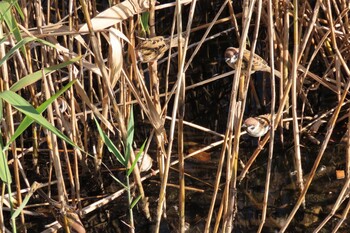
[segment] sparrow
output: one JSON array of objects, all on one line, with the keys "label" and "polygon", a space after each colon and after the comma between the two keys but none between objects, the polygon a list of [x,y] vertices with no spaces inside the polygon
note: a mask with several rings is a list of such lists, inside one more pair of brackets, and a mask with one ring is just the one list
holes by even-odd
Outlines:
[{"label": "sparrow", "polygon": [[[173,38],[173,39],[169,38],[165,38],[162,36],[155,36],[157,37],[147,38],[139,38],[140,41],[136,48],[137,54],[139,59],[142,63],[146,63],[155,61],[163,57],[165,53],[170,47],[170,40],[172,40],[171,47],[177,47],[178,45],[178,37]],[[183,37],[181,37],[181,41],[183,42],[185,41]]]},{"label": "sparrow", "polygon": [[66,100],[62,97],[58,97],[56,100],[58,104],[59,107],[58,108],[61,113],[65,112],[69,106],[69,105]]},{"label": "sparrow", "polygon": [[242,126],[246,128],[247,134],[253,137],[261,137],[265,135],[269,130],[270,129],[270,125],[271,115],[269,114],[265,114],[267,115],[262,115],[255,117],[250,117],[245,120]]},{"label": "sparrow", "polygon": [[[252,63],[252,73],[259,71],[271,73],[271,69],[267,62],[257,54],[254,54],[253,60]],[[225,54],[225,60],[226,62],[231,68],[236,69],[236,63],[238,59],[239,49],[239,48],[230,47],[226,49]],[[242,68],[243,70],[247,70],[251,54],[251,52],[250,51],[245,49],[243,55],[243,59]],[[281,78],[281,73],[275,69],[275,73],[277,77]]]},{"label": "sparrow", "polygon": [[155,61],[163,57],[164,53],[169,49],[169,45],[166,43],[165,38],[161,36],[156,36],[158,37],[149,38],[141,40],[139,44],[138,44],[136,48],[137,54],[141,62],[144,63]]}]

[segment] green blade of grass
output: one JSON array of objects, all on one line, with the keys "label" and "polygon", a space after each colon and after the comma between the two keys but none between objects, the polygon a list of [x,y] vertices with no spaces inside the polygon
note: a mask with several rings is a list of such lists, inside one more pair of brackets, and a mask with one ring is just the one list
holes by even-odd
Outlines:
[{"label": "green blade of grass", "polygon": [[34,182],[31,187],[29,191],[25,197],[21,204],[12,215],[11,218],[11,219],[15,219],[19,215],[26,205],[30,199],[30,198],[33,194],[40,186],[40,184],[36,182]]},{"label": "green blade of grass", "polygon": [[130,152],[132,148],[132,146],[134,135],[134,123],[133,110],[133,106],[131,105],[129,120],[127,128],[127,139],[125,153],[126,161],[129,161],[130,156]]},{"label": "green blade of grass", "polygon": [[[3,20],[5,21],[7,26],[11,34],[12,32],[17,41],[21,41],[22,39],[20,31],[18,27],[16,19],[12,13],[11,10],[12,10],[12,6],[15,5],[16,7],[16,1],[1,1],[0,4],[0,11],[1,23]],[[22,54],[25,56],[26,56],[25,50],[23,46],[24,45],[20,46]]]},{"label": "green blade of grass", "polygon": [[127,186],[124,184],[116,177],[111,173],[110,172],[110,176],[118,183],[125,189],[127,189]]},{"label": "green blade of grass", "polygon": [[[13,3],[16,9],[18,14],[19,14],[23,21],[25,18],[25,17],[20,6],[19,7],[18,1],[14,0],[13,0],[11,1],[10,2],[12,2]],[[7,0],[8,2],[9,2],[9,0]]]},{"label": "green blade of grass", "polygon": [[37,39],[38,38],[32,37],[27,37],[21,40],[14,46],[10,49],[10,51],[5,54],[0,61],[0,66],[4,64],[3,63],[9,59],[18,49],[24,46],[24,45]]},{"label": "green blade of grass", "polygon": [[137,203],[138,203],[142,196],[140,195],[134,200],[133,201],[130,206],[130,207],[132,210]]},{"label": "green blade of grass", "polygon": [[[17,128],[16,130],[10,139],[7,143],[3,151],[6,151],[11,143],[23,133],[34,121],[34,120],[27,116],[26,116]],[[56,92],[56,94],[52,96],[47,100],[43,103],[36,109],[39,114],[40,114],[47,109],[48,106],[53,103],[54,100],[56,99],[72,86],[75,82],[77,80],[74,80],[70,82],[60,90]]]},{"label": "green blade of grass", "polygon": [[[0,178],[3,182],[8,184],[12,183],[12,180],[8,165],[7,160],[6,154],[5,154],[2,149],[3,147],[2,133],[1,128],[0,126],[0,151],[1,149],[0,158]],[[3,104],[1,100],[0,101],[0,119],[2,119],[3,115]]]},{"label": "green blade of grass", "polygon": [[65,141],[69,144],[78,149],[83,150],[76,145],[65,135],[50,123],[29,103],[22,97],[14,92],[7,90],[1,93],[0,94],[0,98],[4,100],[18,110],[33,120],[37,123],[41,125],[53,133],[58,137]]},{"label": "green blade of grass", "polygon": [[40,70],[24,77],[11,86],[10,90],[14,92],[18,91],[18,90],[22,89],[27,86],[30,85],[43,78],[43,74],[47,75],[59,69],[63,68],[80,60],[82,56],[78,56],[62,63],[50,67],[46,67],[42,70]]},{"label": "green blade of grass", "polygon": [[128,170],[127,174],[129,177],[132,172],[138,161],[144,150],[144,148],[146,144],[146,139],[145,141],[141,147],[139,151],[135,157],[135,159],[133,163],[129,169]]},{"label": "green blade of grass", "polygon": [[147,33],[148,35],[150,34],[149,23],[149,12],[143,12],[141,15],[141,24],[142,30],[144,33],[146,37]]},{"label": "green blade of grass", "polygon": [[3,145],[2,137],[2,133],[1,132],[0,145],[0,178],[4,183],[11,184],[12,182],[11,174],[8,166],[6,154],[4,153],[2,149]]},{"label": "green blade of grass", "polygon": [[98,131],[103,141],[106,145],[109,151],[114,154],[117,160],[125,167],[127,166],[127,161],[122,155],[117,148],[110,139],[103,131],[96,119],[94,116],[95,122],[97,126]]}]

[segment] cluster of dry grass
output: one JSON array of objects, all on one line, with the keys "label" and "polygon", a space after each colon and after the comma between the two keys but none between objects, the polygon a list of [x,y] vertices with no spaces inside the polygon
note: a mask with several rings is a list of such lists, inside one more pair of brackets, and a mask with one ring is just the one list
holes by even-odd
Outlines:
[{"label": "cluster of dry grass", "polygon": [[[0,177],[3,183],[0,212],[0,230],[5,233],[11,225],[13,232],[27,227],[28,215],[36,215],[30,204],[36,193],[49,202],[58,221],[52,228],[63,226],[66,231],[86,232],[84,216],[106,206],[124,194],[128,197],[127,207],[128,219],[125,223],[133,233],[136,228],[132,210],[136,203],[146,218],[155,223],[154,232],[158,232],[166,207],[166,195],[170,167],[178,166],[178,230],[183,233],[186,228],[185,189],[185,167],[187,159],[221,145],[214,185],[206,190],[212,201],[207,209],[202,232],[233,232],[237,209],[238,182],[244,180],[251,165],[269,141],[264,194],[258,231],[262,232],[267,216],[271,170],[273,162],[276,129],[287,126],[281,120],[290,113],[295,168],[297,175],[297,200],[284,220],[278,227],[281,232],[285,232],[305,200],[306,195],[335,128],[349,116],[343,109],[348,107],[347,95],[350,87],[349,52],[349,4],[346,0],[284,1],[259,0],[245,1],[241,5],[235,1],[216,1],[209,8],[210,2],[184,0],[156,5],[155,0],[128,0],[107,5],[99,5],[99,1],[9,1],[0,1],[1,23],[0,37],[1,93],[1,134]],[[227,77],[232,77],[232,90],[218,91],[211,95],[224,94],[227,102],[227,116],[221,116],[224,133],[208,129],[214,124],[202,125],[185,122],[195,114],[187,109],[186,95],[201,96],[198,92],[206,93],[208,86]],[[272,115],[271,129],[248,159],[240,156],[241,126],[249,103],[258,112],[267,107]],[[250,70],[242,72],[243,48],[238,56],[237,69],[232,71],[223,62],[224,45],[246,48],[266,59],[273,70],[260,87]],[[144,149],[156,151],[152,172],[142,176],[135,162],[140,157],[140,153],[135,154],[132,149],[134,130],[146,132],[142,140],[148,139]],[[81,183],[82,178],[93,177],[104,185],[103,169],[121,185],[115,192],[86,201],[86,184]],[[188,154],[185,149],[184,126],[201,131],[220,139]],[[343,159],[346,179],[328,217],[316,224],[318,232],[331,219],[348,194],[350,163],[350,153],[347,149]],[[307,178],[303,174],[303,154],[300,147],[302,134],[315,139],[318,152]],[[159,177],[160,183],[156,207],[152,215],[142,181],[155,176]],[[203,65],[216,70],[215,75],[199,81],[187,74],[198,69],[198,54],[206,54]],[[118,180],[110,164],[105,164],[112,156],[117,167],[125,167],[125,181]],[[337,231],[346,219],[350,207],[348,203],[333,230]],[[317,141],[318,128],[326,119],[327,125],[322,141]],[[133,120],[134,110],[145,119]],[[136,127],[141,122],[150,126],[142,130]],[[275,70],[281,72],[281,79],[274,78]],[[205,46],[214,40],[218,47]],[[327,101],[317,102],[315,96],[320,96]],[[53,199],[49,197],[52,189],[57,194]],[[203,100],[193,98],[195,103],[203,104]],[[42,178],[44,163],[48,170]],[[170,35],[162,35],[156,31],[166,31]],[[206,6],[209,12],[201,12]],[[213,109],[205,109],[207,115]],[[264,90],[263,98],[258,92]],[[129,180],[131,172],[134,179]]]}]

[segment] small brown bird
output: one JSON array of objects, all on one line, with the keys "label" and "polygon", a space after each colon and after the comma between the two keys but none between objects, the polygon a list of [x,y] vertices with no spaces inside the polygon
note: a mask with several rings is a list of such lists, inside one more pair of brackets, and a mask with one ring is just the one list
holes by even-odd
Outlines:
[{"label": "small brown bird", "polygon": [[242,127],[246,127],[247,134],[253,137],[261,137],[265,135],[269,130],[270,129],[270,125],[271,115],[269,114],[265,114],[267,115],[262,115],[255,117],[250,117],[245,120],[242,126]]},{"label": "small brown bird", "polygon": [[[252,64],[252,73],[259,71],[271,73],[271,69],[267,62],[257,54],[254,54],[254,56]],[[238,57],[239,52],[239,48],[230,47],[226,49],[225,54],[225,60],[226,62],[231,68],[236,69],[236,64]],[[244,50],[243,57],[242,69],[245,70],[248,68],[249,60],[250,60],[251,52],[248,50]],[[275,72],[276,76],[280,78],[281,77],[281,73],[279,71],[275,70]]]},{"label": "small brown bird", "polygon": [[[137,54],[139,59],[142,63],[146,63],[155,61],[163,57],[165,53],[170,47],[170,42],[171,38],[165,38],[162,36],[155,36],[157,37],[147,38],[139,38],[140,41],[136,48]],[[172,39],[171,47],[178,47],[178,37],[176,37]],[[182,44],[183,42],[184,44],[185,39],[181,37]]]},{"label": "small brown bird", "polygon": [[164,54],[169,48],[169,46],[164,37],[160,36],[141,40],[139,44],[137,45],[136,50],[139,58],[142,63],[145,63],[155,61],[161,58]]}]

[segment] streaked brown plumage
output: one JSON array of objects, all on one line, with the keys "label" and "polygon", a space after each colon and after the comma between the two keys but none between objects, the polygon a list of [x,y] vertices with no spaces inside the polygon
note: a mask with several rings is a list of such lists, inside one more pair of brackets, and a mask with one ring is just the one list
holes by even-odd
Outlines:
[{"label": "streaked brown plumage", "polygon": [[[254,54],[254,56],[252,66],[252,74],[256,71],[268,72],[271,73],[271,69],[267,62],[257,54]],[[226,62],[231,68],[236,69],[236,64],[238,57],[239,52],[239,48],[230,47],[226,49],[225,54],[225,60]],[[248,50],[244,50],[243,57],[242,69],[245,70],[248,68],[249,61],[251,56],[251,52]],[[275,70],[275,72],[276,76],[280,78],[281,77],[281,73],[279,71]]]},{"label": "streaked brown plumage", "polygon": [[[142,63],[146,63],[155,61],[163,57],[165,53],[170,47],[170,42],[171,38],[165,38],[162,36],[155,36],[157,37],[147,38],[140,38],[139,37],[140,41],[136,48],[137,54],[139,58],[139,59]],[[172,39],[171,47],[177,47],[178,45],[178,37],[176,37]],[[184,39],[182,36],[181,39],[182,43],[184,43]]]}]

